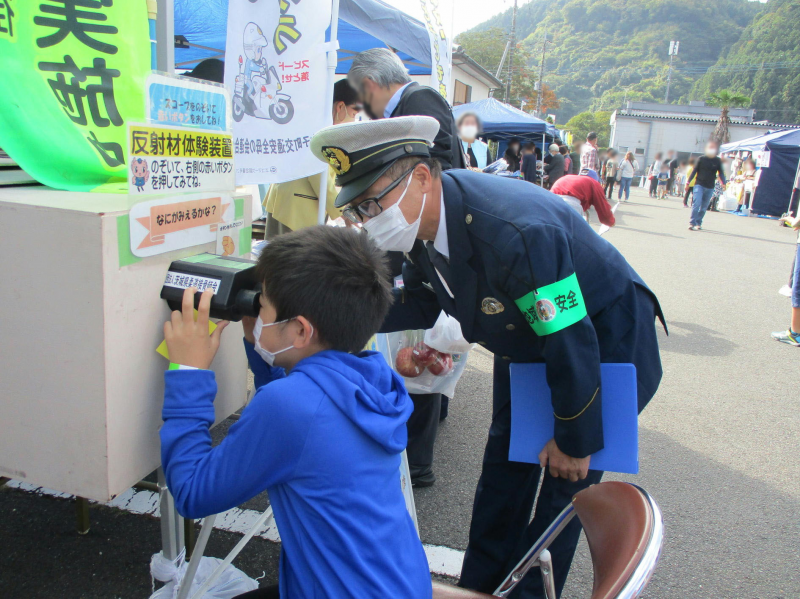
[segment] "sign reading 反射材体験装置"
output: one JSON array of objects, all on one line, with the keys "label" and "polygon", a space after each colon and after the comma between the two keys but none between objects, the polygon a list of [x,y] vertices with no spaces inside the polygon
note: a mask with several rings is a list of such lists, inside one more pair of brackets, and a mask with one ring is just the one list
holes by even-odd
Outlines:
[{"label": "sign reading \u53cd\u5c04\u6750\u4f53\u9a13\u88c5\u7f6e", "polygon": [[185,77],[153,72],[147,77],[146,88],[147,114],[152,124],[158,123],[168,125],[187,127],[198,127],[226,132],[231,130],[230,99],[228,92],[222,85],[191,79]]},{"label": "sign reading \u53cd\u5c04\u6750\u4f53\u9a13\u88c5\u7f6e", "polygon": [[216,241],[219,227],[234,220],[233,201],[230,196],[218,195],[193,194],[165,197],[137,204],[132,207],[130,213],[130,236],[132,253],[139,257],[147,257],[179,249]]},{"label": "sign reading \u53cd\u5c04\u6750\u4f53\u9a13\u88c5\u7f6e", "polygon": [[6,83],[0,96],[0,145],[23,169],[40,182],[59,189],[89,191],[109,182],[123,182],[127,168],[124,153],[126,132],[125,121],[144,119],[144,83],[151,64],[146,1],[117,0],[0,0],[0,54],[3,58],[3,79]]},{"label": "sign reading \u53cd\u5c04\u6750\u4f53\u9a13\u88c5\u7f6e", "polygon": [[231,134],[186,127],[170,127],[158,125],[130,124],[127,144],[127,157],[130,165],[128,183],[129,193],[133,195],[193,192],[234,191],[235,179]]},{"label": "sign reading \u53cd\u5c04\u6750\u4f53\u9a13\u88c5\u7f6e", "polygon": [[321,2],[278,0],[254,3],[250,0],[228,0],[228,13],[225,70],[225,84],[231,95],[237,184],[276,183],[292,180],[323,172],[327,168],[312,156],[309,146],[311,138],[317,131],[331,122],[331,106],[326,106],[326,89],[328,84],[325,33],[330,24],[332,3],[328,0]]}]

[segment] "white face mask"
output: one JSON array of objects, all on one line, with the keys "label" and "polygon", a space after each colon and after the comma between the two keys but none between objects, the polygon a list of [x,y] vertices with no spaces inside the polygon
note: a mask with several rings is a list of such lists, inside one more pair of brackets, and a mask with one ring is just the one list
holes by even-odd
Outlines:
[{"label": "white face mask", "polygon": [[[267,350],[260,345],[260,339],[263,327],[267,327],[288,322],[293,318],[267,324],[264,324],[259,314],[256,320],[253,331],[255,342],[255,350],[271,368],[274,364],[275,356],[294,348],[294,344],[287,347],[276,352],[271,352]],[[311,336],[313,336],[313,325],[311,331]]]},{"label": "white face mask", "polygon": [[473,141],[476,139],[478,132],[477,125],[465,125],[460,128],[461,137],[466,141]]},{"label": "white face mask", "polygon": [[423,195],[419,217],[412,223],[408,223],[400,209],[400,204],[406,195],[413,175],[413,171],[409,176],[405,189],[396,203],[375,217],[363,223],[363,227],[379,248],[385,251],[394,251],[409,252],[413,247],[420,225],[426,199],[426,194]]},{"label": "white face mask", "polygon": [[714,158],[717,154],[717,150],[713,148],[707,148],[705,152],[705,155],[710,158]]}]

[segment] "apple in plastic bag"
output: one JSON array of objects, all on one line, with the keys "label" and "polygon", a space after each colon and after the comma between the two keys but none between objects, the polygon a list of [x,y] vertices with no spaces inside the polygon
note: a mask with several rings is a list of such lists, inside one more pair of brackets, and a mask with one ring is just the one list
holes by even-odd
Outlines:
[{"label": "apple in plastic bag", "polygon": [[416,363],[423,369],[435,363],[438,355],[438,351],[430,347],[423,342],[420,342],[415,345],[412,350],[412,354]]},{"label": "apple in plastic bag", "polygon": [[428,366],[428,370],[433,374],[437,376],[444,376],[450,373],[453,369],[453,360],[451,354],[437,352],[437,359],[432,365]]},{"label": "apple in plastic bag", "polygon": [[419,366],[414,359],[413,351],[413,347],[406,347],[399,350],[396,356],[395,363],[396,371],[402,376],[408,378],[418,377],[424,371],[424,367]]}]

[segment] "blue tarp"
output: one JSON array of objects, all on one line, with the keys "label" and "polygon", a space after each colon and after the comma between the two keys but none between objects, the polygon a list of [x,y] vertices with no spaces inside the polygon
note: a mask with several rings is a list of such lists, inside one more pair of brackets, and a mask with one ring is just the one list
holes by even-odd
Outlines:
[{"label": "blue tarp", "polygon": [[541,137],[542,133],[552,139],[557,135],[555,126],[526,113],[521,110],[492,98],[460,105],[453,108],[453,112],[456,118],[463,112],[475,112],[481,120],[483,125],[481,137],[485,137],[492,140],[507,140],[513,137],[518,137],[523,140],[532,141],[541,144]]},{"label": "blue tarp", "polygon": [[762,151],[765,149],[766,143],[774,140],[778,140],[792,133],[800,133],[800,130],[784,130],[780,131],[763,134],[735,142],[730,142],[721,146],[720,153],[726,153],[738,151],[746,151],[751,152]]},{"label": "blue tarp", "polygon": [[[379,0],[340,0],[338,38],[340,47],[336,74],[346,74],[350,68],[352,56],[365,49],[388,46],[396,49],[412,75],[429,74],[431,67],[430,46],[428,32],[422,23],[400,11],[385,4]],[[175,0],[174,17],[174,33],[182,36],[197,47],[175,49],[176,68],[190,69],[200,61],[209,58],[219,58],[224,60],[228,5],[227,0]]]},{"label": "blue tarp", "polygon": [[753,198],[752,208],[755,213],[773,216],[780,216],[790,210],[796,212],[798,207],[796,202],[790,208],[789,204],[800,158],[800,128],[783,132],[770,137],[763,145],[762,150],[770,152],[770,162],[769,167],[763,168]]}]

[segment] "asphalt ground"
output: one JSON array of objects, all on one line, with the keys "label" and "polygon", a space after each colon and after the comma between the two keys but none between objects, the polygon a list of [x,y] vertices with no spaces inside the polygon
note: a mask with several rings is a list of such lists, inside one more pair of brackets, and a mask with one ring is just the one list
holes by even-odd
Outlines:
[{"label": "asphalt ground", "polygon": [[[687,231],[689,212],[678,199],[651,200],[643,190],[634,189],[631,201],[617,208],[617,226],[606,234],[659,297],[669,325],[670,337],[660,333],[664,377],[659,391],[640,418],[640,475],[605,478],[632,481],[650,491],[664,512],[666,539],[660,563],[644,596],[655,598],[800,598],[800,503],[798,435],[800,431],[800,398],[795,381],[800,350],[771,340],[768,333],[787,328],[791,303],[776,290],[787,281],[795,249],[795,234],[771,220],[708,212],[702,232]],[[74,531],[74,508],[71,501],[0,488],[0,597],[102,598],[147,596],[152,591],[148,567],[150,555],[160,548],[158,520],[96,505],[91,511],[92,529],[82,537]],[[492,356],[478,348],[472,354],[437,440],[435,463],[436,485],[415,491],[422,541],[462,550],[466,547],[473,495],[490,418]],[[249,576],[265,576],[264,583],[277,579],[278,544],[255,538],[235,562]],[[592,581],[590,555],[582,540],[562,597],[589,597]],[[221,557],[239,540],[236,534],[215,530],[206,554]],[[262,495],[242,507],[264,510],[268,499]],[[223,423],[213,431],[220,439],[228,425]]]}]

